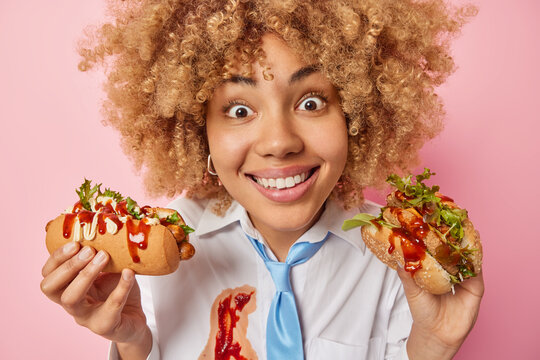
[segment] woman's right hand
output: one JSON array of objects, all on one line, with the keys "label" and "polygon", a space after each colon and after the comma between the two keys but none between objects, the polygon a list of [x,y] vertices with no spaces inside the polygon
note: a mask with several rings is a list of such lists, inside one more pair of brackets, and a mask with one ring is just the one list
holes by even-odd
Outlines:
[{"label": "woman's right hand", "polygon": [[136,352],[144,358],[150,351],[152,344],[152,335],[146,323],[146,318],[142,310],[140,292],[132,270],[124,269],[122,274],[100,273],[109,260],[109,255],[102,250],[96,254],[94,249],[87,247],[80,249],[79,242],[69,242],[63,247],[57,250],[49,257],[42,270],[43,279],[41,283],[41,290],[48,298],[62,306],[75,320],[78,324],[88,328],[95,333],[118,344],[119,351],[123,353],[121,349],[128,349],[128,353]]}]

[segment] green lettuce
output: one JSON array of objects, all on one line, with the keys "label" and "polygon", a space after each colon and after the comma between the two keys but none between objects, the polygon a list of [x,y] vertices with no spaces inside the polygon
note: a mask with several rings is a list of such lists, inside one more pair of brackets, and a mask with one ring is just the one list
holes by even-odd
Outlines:
[{"label": "green lettuce", "polygon": [[[175,225],[180,221],[180,217],[178,213],[175,211],[174,213],[166,218],[165,221],[171,224]],[[190,233],[194,232],[194,229],[186,225],[180,224],[179,226],[181,227],[186,235]]]},{"label": "green lettuce", "polygon": [[87,210],[92,211],[91,205],[89,200],[93,198],[96,193],[99,193],[101,184],[98,184],[92,187],[91,186],[91,180],[89,180],[85,179],[84,183],[81,186],[76,192],[78,195],[80,199],[81,204],[83,208]]}]

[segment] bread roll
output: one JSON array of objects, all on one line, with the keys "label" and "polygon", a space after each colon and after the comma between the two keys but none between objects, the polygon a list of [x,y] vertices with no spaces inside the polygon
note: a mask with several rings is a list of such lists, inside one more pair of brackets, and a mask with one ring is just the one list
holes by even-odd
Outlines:
[{"label": "bread roll", "polygon": [[[391,245],[389,240],[392,235],[392,230],[388,228],[384,227],[377,228],[376,226],[363,226],[361,229],[363,239],[366,245],[377,257],[380,260],[388,266],[395,270],[400,263],[403,268],[405,265],[401,241],[394,241],[394,249],[391,253],[388,251]],[[449,274],[444,269],[430,254],[426,253],[418,269],[411,273],[415,281],[420,287],[433,294],[443,294],[451,291],[452,286]]]},{"label": "bread roll", "polygon": [[[453,283],[451,274],[449,269],[454,269],[454,279],[460,276],[455,266],[448,267],[443,261],[445,255],[438,254],[437,249],[448,247],[436,232],[431,227],[424,223],[423,225],[428,231],[416,240],[420,244],[415,246],[414,236],[403,236],[402,228],[396,229],[374,224],[362,226],[361,231],[363,239],[367,247],[384,263],[395,270],[399,264],[412,274],[415,281],[420,287],[433,294],[443,294],[452,290]],[[475,249],[476,250],[467,256],[476,273],[481,272],[482,256],[482,248],[478,232],[474,228],[469,219],[465,219],[463,223],[464,235],[460,245],[461,248]],[[401,221],[410,219],[416,216],[413,210],[388,207],[383,211],[384,219],[395,225],[408,227],[406,223],[399,222],[395,216],[389,216],[397,211],[400,215]],[[404,244],[418,254],[418,260],[414,259],[407,262],[402,248]],[[421,217],[418,221],[422,222]]]},{"label": "bread roll", "polygon": [[[141,225],[141,231],[138,231],[141,220],[128,219],[126,223],[114,235],[106,231],[103,235],[97,231],[93,240],[86,240],[82,237],[80,241],[81,246],[89,246],[97,250],[105,250],[111,257],[103,272],[121,272],[123,268],[133,269],[136,274],[151,275],[165,275],[173,272],[179,267],[180,255],[179,247],[185,242],[178,244],[175,238],[167,227],[159,224],[153,225]],[[70,237],[64,237],[64,222],[66,215],[62,214],[47,224],[46,245],[50,254],[68,242],[74,240],[75,232],[70,230]],[[144,241],[142,229],[148,226],[148,230]],[[135,236],[138,243],[131,240],[129,235]],[[128,227],[133,230],[128,232]],[[142,248],[146,243],[146,248]]]}]

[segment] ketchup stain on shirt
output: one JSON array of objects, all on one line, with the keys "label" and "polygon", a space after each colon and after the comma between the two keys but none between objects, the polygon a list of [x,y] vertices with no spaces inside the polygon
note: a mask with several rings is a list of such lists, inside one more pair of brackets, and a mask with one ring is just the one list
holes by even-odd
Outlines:
[{"label": "ketchup stain on shirt", "polygon": [[215,355],[215,360],[229,360],[231,357],[236,360],[249,360],[240,355],[241,347],[239,343],[234,341],[233,332],[239,319],[237,312],[240,312],[249,301],[253,293],[239,293],[234,298],[234,304],[231,304],[232,294],[227,297],[219,303],[218,312],[218,325],[219,329],[216,336]]},{"label": "ketchup stain on shirt", "polygon": [[247,337],[248,319],[248,315],[256,310],[256,301],[255,297],[256,289],[248,285],[244,285],[240,287],[225,289],[215,299],[210,312],[210,332],[208,341],[199,358],[200,359],[231,360],[255,360],[258,358]]}]

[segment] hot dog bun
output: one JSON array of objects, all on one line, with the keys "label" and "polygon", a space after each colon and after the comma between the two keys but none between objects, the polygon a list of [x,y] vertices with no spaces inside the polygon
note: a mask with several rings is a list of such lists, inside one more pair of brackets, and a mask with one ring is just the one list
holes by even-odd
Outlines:
[{"label": "hot dog bun", "polygon": [[433,294],[443,294],[453,290],[453,286],[480,273],[482,264],[482,247],[479,235],[469,218],[466,210],[462,209],[451,199],[440,193],[437,186],[430,188],[421,182],[434,174],[426,168],[423,174],[417,176],[417,184],[412,184],[410,176],[402,178],[392,174],[387,181],[398,188],[387,197],[387,205],[381,209],[379,216],[367,214],[358,214],[352,219],[346,221],[343,226],[344,231],[360,225],[363,240],[372,253],[384,263],[394,269],[399,265],[409,272],[420,287]]},{"label": "hot dog bun", "polygon": [[189,242],[189,233],[193,231],[184,221],[177,211],[171,209],[145,206],[140,208],[135,201],[109,189],[104,192],[100,190],[101,184],[91,187],[90,180],[86,180],[77,192],[80,199],[68,210],[47,224],[46,229],[46,245],[50,254],[71,240],[80,242],[81,246],[89,246],[98,251],[104,249],[111,257],[103,272],[120,272],[125,268],[133,269],[137,274],[150,275],[165,275],[173,272],[178,268],[180,260],[187,260],[194,255],[195,249]]},{"label": "hot dog bun", "polygon": [[[178,268],[180,260],[180,252],[175,238],[169,229],[162,225],[155,225],[150,228],[147,241],[147,248],[143,250],[136,248],[136,253],[140,260],[136,263],[130,254],[128,232],[127,227],[123,226],[116,234],[106,233],[102,235],[98,233],[93,240],[80,240],[81,246],[88,246],[93,247],[96,251],[103,250],[110,254],[110,259],[103,271],[106,272],[119,273],[125,268],[133,269],[136,274],[153,275],[165,275],[173,272]],[[56,218],[47,224],[46,246],[50,254],[70,241],[74,241],[74,233],[68,238],[63,237],[63,226],[66,215],[61,215]],[[133,220],[135,227],[142,220]]]},{"label": "hot dog bun", "polygon": [[[450,262],[446,261],[447,270],[431,253],[443,260],[447,257],[440,253],[444,251],[444,242],[436,232],[432,228],[426,236],[430,240],[425,242],[428,250],[418,264],[414,262],[410,263],[408,269],[411,273],[415,281],[420,287],[433,294],[443,294],[451,291],[454,282],[449,271],[452,271],[453,275],[459,277],[457,269],[452,269]],[[405,260],[402,246],[415,246],[410,244],[410,239],[404,238],[400,235],[395,233],[393,229],[382,226],[366,226],[361,227],[362,237],[367,247],[384,263],[395,270],[399,263],[403,267],[407,266]],[[478,233],[474,228],[470,221],[466,219],[464,227],[464,236],[462,242],[462,248],[478,249],[469,257],[474,268],[478,271],[481,269],[482,259],[482,248]],[[387,213],[391,210],[387,208],[383,213]],[[393,247],[393,251],[388,251]]]},{"label": "hot dog bun", "polygon": [[[405,264],[402,247],[400,241],[396,241],[395,246],[395,250],[391,253],[387,252],[390,245],[389,240],[392,235],[392,230],[384,227],[380,229],[374,226],[363,226],[361,230],[363,240],[368,248],[384,263],[396,271],[398,264],[400,264],[402,268]],[[443,294],[451,291],[451,281],[449,275],[442,267],[429,253],[425,257],[422,261],[421,267],[414,273],[413,277],[418,285],[429,292],[435,294]]]}]

